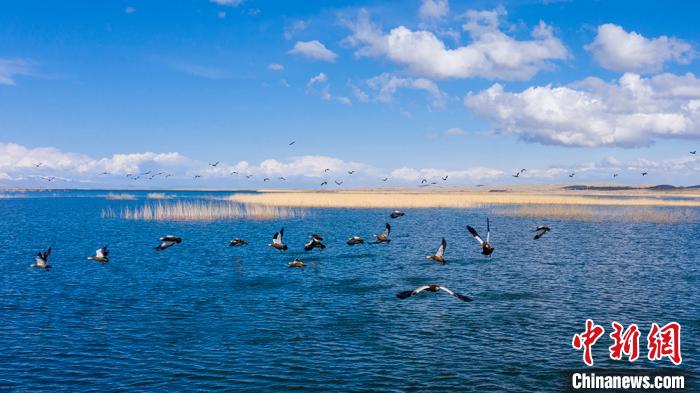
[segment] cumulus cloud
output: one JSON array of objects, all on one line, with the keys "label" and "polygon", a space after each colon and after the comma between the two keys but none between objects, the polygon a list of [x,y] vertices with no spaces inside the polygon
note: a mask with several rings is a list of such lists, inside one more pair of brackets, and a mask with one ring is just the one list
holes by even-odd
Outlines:
[{"label": "cumulus cloud", "polygon": [[421,19],[426,20],[437,20],[442,18],[446,16],[449,11],[449,7],[448,0],[423,0],[419,9],[419,15]]},{"label": "cumulus cloud", "polygon": [[675,62],[687,65],[694,56],[694,51],[690,44],[674,37],[661,36],[653,39],[648,39],[635,32],[627,32],[620,26],[613,24],[603,24],[598,27],[595,40],[584,48],[591,52],[598,63],[603,67],[610,70],[625,72],[650,73],[661,71],[667,62]]},{"label": "cumulus cloud", "polygon": [[29,76],[33,75],[31,68],[31,62],[24,59],[8,59],[0,58],[0,85],[6,85],[11,86],[16,84],[15,80],[17,76]]},{"label": "cumulus cloud", "polygon": [[308,27],[309,23],[303,20],[296,20],[292,22],[292,23],[285,27],[283,35],[286,40],[291,40],[296,33],[303,31]]},{"label": "cumulus cloud", "polygon": [[274,71],[282,71],[284,70],[284,66],[281,64],[276,63],[272,63],[267,66],[268,69]]},{"label": "cumulus cloud", "polygon": [[291,54],[300,55],[305,57],[327,62],[334,62],[338,56],[333,52],[326,48],[324,44],[317,40],[312,41],[297,41],[293,49],[288,52]]},{"label": "cumulus cloud", "polygon": [[504,33],[500,28],[500,20],[506,13],[502,7],[491,11],[468,11],[465,15],[466,21],[462,27],[471,39],[471,44],[450,48],[432,32],[424,30],[414,31],[404,26],[395,27],[386,34],[377,26],[372,23],[366,10],[361,10],[356,20],[344,22],[353,31],[343,42],[357,48],[354,55],[386,58],[395,63],[404,66],[415,75],[437,79],[481,77],[491,79],[518,80],[527,80],[541,70],[553,67],[550,61],[566,59],[569,55],[567,50],[559,39],[555,37],[552,28],[541,21],[531,32],[531,40],[518,40]]},{"label": "cumulus cloud", "polygon": [[432,106],[436,108],[443,108],[446,94],[442,92],[434,82],[423,78],[412,78],[400,77],[385,73],[370,79],[366,82],[369,88],[375,91],[377,100],[386,103],[391,102],[396,92],[400,89],[410,89],[424,91],[431,97]]},{"label": "cumulus cloud", "polygon": [[219,5],[226,6],[236,7],[243,3],[244,0],[210,0],[210,2],[214,3]]},{"label": "cumulus cloud", "polygon": [[26,173],[35,174],[61,174],[69,176],[81,175],[90,177],[105,171],[114,174],[138,173],[144,166],[152,166],[160,168],[171,168],[187,164],[189,160],[185,157],[176,152],[164,153],[145,152],[141,153],[117,154],[110,157],[94,158],[86,155],[62,151],[53,147],[41,147],[31,148],[12,143],[0,143],[0,172],[12,175],[21,175]]},{"label": "cumulus cloud", "polygon": [[530,87],[520,92],[506,92],[501,84],[495,84],[485,90],[475,94],[470,92],[464,99],[464,104],[476,114],[491,120],[499,131],[517,134],[526,140],[547,144],[590,147],[605,146],[633,147],[651,145],[656,138],[700,138],[700,80],[690,73],[684,75],[662,74],[647,79],[635,74],[627,73],[618,80],[610,83],[592,77],[567,86],[555,87],[551,85]]},{"label": "cumulus cloud", "polygon": [[350,105],[351,101],[348,97],[342,96],[335,96],[331,93],[327,75],[322,72],[317,75],[313,77],[308,81],[307,86],[306,93],[320,96],[323,100],[330,101],[334,100],[342,104],[346,105]]},{"label": "cumulus cloud", "polygon": [[477,167],[460,170],[447,170],[432,168],[425,168],[419,169],[408,167],[404,167],[393,170],[390,175],[390,178],[398,180],[413,182],[417,182],[423,179],[436,179],[440,177],[449,176],[449,179],[456,180],[463,180],[474,181],[497,178],[504,175],[504,172],[496,169],[483,167]]}]

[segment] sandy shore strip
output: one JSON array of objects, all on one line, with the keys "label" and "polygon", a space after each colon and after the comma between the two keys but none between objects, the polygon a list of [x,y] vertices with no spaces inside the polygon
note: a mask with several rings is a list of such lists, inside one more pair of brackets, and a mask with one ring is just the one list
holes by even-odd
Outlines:
[{"label": "sandy shore strip", "polygon": [[304,191],[284,192],[280,191],[255,194],[235,194],[230,197],[232,201],[249,204],[283,207],[328,208],[430,208],[434,207],[455,208],[469,208],[498,205],[577,205],[600,206],[658,206],[681,207],[700,207],[700,199],[686,196],[679,199],[679,195],[663,193],[649,194],[642,196],[628,196],[621,193],[609,196],[588,195],[581,193],[558,193],[554,194],[466,191],[393,191],[375,190],[373,191],[346,191],[330,192]]}]

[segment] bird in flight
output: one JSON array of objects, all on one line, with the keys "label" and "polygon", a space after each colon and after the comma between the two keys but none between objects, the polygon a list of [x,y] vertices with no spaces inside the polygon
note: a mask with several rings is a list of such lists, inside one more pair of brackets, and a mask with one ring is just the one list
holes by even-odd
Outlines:
[{"label": "bird in flight", "polygon": [[330,168],[326,168],[325,167],[324,172],[329,172],[330,170]]},{"label": "bird in flight", "polygon": [[182,239],[179,237],[171,235],[167,235],[160,238],[158,239],[162,242],[157,246],[154,248],[158,251],[161,251],[166,249],[176,244],[182,243]]},{"label": "bird in flight", "polygon": [[108,172],[103,172],[99,174],[98,175],[98,176],[107,175],[111,174]]},{"label": "bird in flight", "polygon": [[421,292],[426,291],[435,293],[441,290],[447,293],[451,296],[459,300],[466,302],[471,302],[473,299],[467,296],[460,294],[440,285],[433,284],[421,286],[413,290],[406,291],[398,293],[397,296],[400,299],[405,299],[416,295]]},{"label": "bird in flight", "polygon": [[391,231],[391,227],[389,223],[385,223],[385,228],[382,234],[376,235],[374,235],[376,239],[375,243],[388,243],[392,240],[389,237]]},{"label": "bird in flight", "polygon": [[343,183],[343,181],[341,180],[335,180],[334,183],[338,186],[342,185]]},{"label": "bird in flight", "polygon": [[291,268],[301,268],[306,266],[304,262],[298,258],[295,258],[293,261],[288,263],[288,266]]},{"label": "bird in flight", "polygon": [[697,151],[698,150],[694,150],[689,152],[691,153],[689,154],[695,155]]},{"label": "bird in flight", "polygon": [[288,248],[288,246],[284,244],[283,243],[284,228],[281,228],[280,230],[273,235],[273,239],[271,244],[267,245],[281,251],[289,249]]},{"label": "bird in flight", "polygon": [[321,186],[324,186],[328,184],[327,181],[323,181],[321,184]]},{"label": "bird in flight", "polygon": [[233,171],[229,174],[231,175],[235,175],[233,174],[238,175],[238,172],[237,171]]},{"label": "bird in flight", "polygon": [[314,248],[318,248],[319,250],[323,250],[326,246],[322,243],[323,239],[323,238],[318,235],[314,234],[310,235],[311,240],[303,246],[305,251],[310,251],[314,249]]},{"label": "bird in flight", "polygon": [[245,176],[248,180],[249,179],[254,176],[254,174],[250,174]]},{"label": "bird in flight", "polygon": [[643,177],[644,176],[645,176],[649,173],[647,172],[643,172],[641,173]]},{"label": "bird in flight", "polygon": [[216,161],[216,162],[212,164],[213,163],[209,163],[209,165],[213,167],[217,167],[218,166],[220,162],[218,161]]},{"label": "bird in flight", "polygon": [[572,173],[568,175],[570,176],[568,177],[573,178],[575,175],[575,173]]},{"label": "bird in flight", "polygon": [[347,171],[348,174],[351,175],[355,173],[357,171],[352,170],[351,171]]},{"label": "bird in flight", "polygon": [[543,235],[551,230],[548,226],[537,226],[534,231],[536,232],[535,237],[534,235],[534,240],[536,240],[540,239]]},{"label": "bird in flight", "polygon": [[203,177],[200,175],[194,175],[194,179],[197,179]]},{"label": "bird in flight", "polygon": [[284,177],[279,177],[278,179],[282,181],[286,181],[286,178]]},{"label": "bird in flight", "polygon": [[31,265],[31,267],[49,270],[52,266],[48,264],[48,258],[51,253],[51,247],[49,247],[49,248],[42,252],[40,252],[36,255],[35,260],[35,264]]},{"label": "bird in flight", "polygon": [[364,240],[359,236],[352,236],[352,237],[348,239],[346,243],[349,245],[364,244]]},{"label": "bird in flight", "polygon": [[447,181],[447,180],[449,176],[450,175],[447,175],[443,177],[442,178],[443,181]]},{"label": "bird in flight", "polygon": [[171,174],[167,174],[166,173],[165,178],[168,178],[174,175]]},{"label": "bird in flight", "polygon": [[512,175],[514,178],[518,178],[520,176],[521,172],[517,172],[513,175]]},{"label": "bird in flight", "polygon": [[426,256],[426,259],[431,259],[441,263],[446,263],[444,259],[444,255],[446,248],[447,244],[446,239],[442,238],[440,245],[434,255]]},{"label": "bird in flight", "polygon": [[390,215],[391,218],[394,219],[405,215],[405,213],[398,210],[394,210]]},{"label": "bird in flight", "polygon": [[86,259],[91,260],[97,261],[103,263],[105,263],[109,261],[108,257],[109,251],[106,245],[95,251],[95,256],[91,256]]},{"label": "bird in flight", "polygon": [[249,244],[244,240],[239,238],[235,238],[231,240],[229,244],[230,247],[236,247],[245,245]]},{"label": "bird in flight", "polygon": [[427,180],[426,179],[422,179],[421,182],[421,184],[427,183]]},{"label": "bird in flight", "polygon": [[41,178],[46,181],[51,182],[55,180],[57,178],[53,176],[47,177],[42,176]]},{"label": "bird in flight", "polygon": [[289,143],[289,147],[290,146],[294,145],[296,141],[293,141]]},{"label": "bird in flight", "polygon": [[32,164],[37,168],[43,165],[43,164],[42,162],[38,162],[40,163]]},{"label": "bird in flight", "polygon": [[483,240],[478,233],[474,228],[468,225],[467,229],[474,238],[481,244],[482,248],[482,254],[487,256],[493,254],[494,248],[489,244],[490,234],[490,222],[487,216],[487,229],[486,240]]},{"label": "bird in flight", "polygon": [[267,177],[263,179],[264,182],[269,181],[270,181],[270,178],[267,178]]},{"label": "bird in flight", "polygon": [[383,182],[385,182],[389,180],[389,178],[385,178],[381,179]]},{"label": "bird in flight", "polygon": [[614,178],[618,177],[619,174],[618,173],[614,173],[613,176]]}]

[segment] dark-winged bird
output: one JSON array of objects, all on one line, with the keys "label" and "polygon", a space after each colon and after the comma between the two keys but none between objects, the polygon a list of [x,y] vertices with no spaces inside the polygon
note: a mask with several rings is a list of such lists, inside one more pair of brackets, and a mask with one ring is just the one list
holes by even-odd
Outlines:
[{"label": "dark-winged bird", "polygon": [[396,219],[397,218],[405,215],[405,213],[398,210],[394,210],[390,215],[390,216],[392,219]]},{"label": "dark-winged bird", "polygon": [[364,244],[364,240],[359,236],[352,236],[352,237],[348,239],[346,243],[349,245]]},{"label": "dark-winged bird", "polygon": [[467,228],[471,235],[481,244],[482,248],[482,254],[487,256],[493,254],[494,248],[489,244],[490,232],[490,223],[487,217],[487,231],[486,240],[483,240],[474,228],[468,225]]},{"label": "dark-winged bird", "polygon": [[52,248],[50,246],[49,248],[42,252],[40,252],[36,255],[35,260],[36,263],[31,265],[31,267],[43,269],[51,269],[51,265],[48,264],[48,259],[51,253]]},{"label": "dark-winged bird", "polygon": [[385,228],[382,234],[376,235],[374,235],[376,239],[376,243],[388,243],[392,240],[389,237],[391,231],[391,227],[389,223],[385,223]]},{"label": "dark-winged bird", "polygon": [[249,244],[244,240],[239,238],[235,238],[231,240],[229,244],[230,247],[234,247],[243,246]]},{"label": "dark-winged bird", "polygon": [[436,284],[427,285],[421,286],[413,290],[401,292],[396,296],[400,299],[405,299],[416,295],[421,292],[426,291],[435,293],[441,290],[447,293],[451,296],[459,300],[466,302],[471,302],[473,299],[467,296],[454,292],[447,288]]},{"label": "dark-winged bird", "polygon": [[326,246],[322,243],[323,239],[323,238],[315,234],[314,234],[310,236],[311,240],[303,246],[305,251],[310,251],[314,249],[315,248],[317,248],[321,250],[325,249]]},{"label": "dark-winged bird", "polygon": [[537,233],[534,236],[534,240],[536,240],[540,239],[543,235],[551,230],[549,227],[545,226],[537,226],[534,231]]},{"label": "dark-winged bird", "polygon": [[426,259],[431,259],[441,263],[445,263],[444,256],[447,244],[446,239],[442,238],[440,245],[437,250],[435,254],[435,255],[426,256]]},{"label": "dark-winged bird", "polygon": [[182,243],[182,239],[179,237],[171,235],[167,235],[160,238],[161,244],[154,248],[158,251],[161,251],[166,249],[176,244]]},{"label": "dark-winged bird", "polygon": [[105,263],[109,261],[108,257],[109,251],[106,245],[95,251],[95,256],[93,256],[87,257],[88,260],[92,260],[97,261],[103,263]]},{"label": "dark-winged bird", "polygon": [[281,228],[280,231],[276,232],[273,237],[272,243],[267,245],[269,246],[277,249],[282,251],[288,249],[288,246],[284,244],[283,243],[284,228]]}]

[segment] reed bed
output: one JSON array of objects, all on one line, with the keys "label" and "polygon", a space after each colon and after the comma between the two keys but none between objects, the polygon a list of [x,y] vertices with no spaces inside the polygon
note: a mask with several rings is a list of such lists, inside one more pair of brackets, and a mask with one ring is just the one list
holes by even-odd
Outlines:
[{"label": "reed bed", "polygon": [[648,197],[618,198],[612,197],[597,197],[574,195],[533,194],[519,193],[457,192],[435,192],[431,193],[403,192],[388,192],[376,191],[373,192],[283,192],[252,194],[235,194],[229,197],[229,200],[241,203],[280,207],[327,208],[430,208],[434,207],[451,208],[468,208],[498,205],[578,205],[601,206],[661,206],[700,207],[700,199],[668,199]]},{"label": "reed bed", "polygon": [[163,200],[172,199],[175,197],[174,196],[163,193],[151,192],[153,193],[148,193],[146,196],[147,199],[152,200]]},{"label": "reed bed", "polygon": [[596,206],[566,205],[547,206],[541,205],[518,205],[520,206],[497,207],[491,210],[493,214],[508,216],[586,221],[608,221],[642,223],[651,223],[670,224],[698,222],[700,218],[698,209],[689,208],[665,207],[608,206],[604,207]]},{"label": "reed bed", "polygon": [[135,208],[127,206],[122,208],[118,214],[109,210],[103,210],[102,218],[112,218],[117,217],[124,219],[138,221],[210,221],[234,219],[266,220],[296,218],[302,218],[306,216],[303,210],[288,208],[241,204],[225,201],[221,202],[209,201],[179,201],[175,202],[150,202]]},{"label": "reed bed", "polygon": [[105,197],[106,199],[111,200],[136,200],[137,198],[135,195],[126,193],[108,193]]}]

